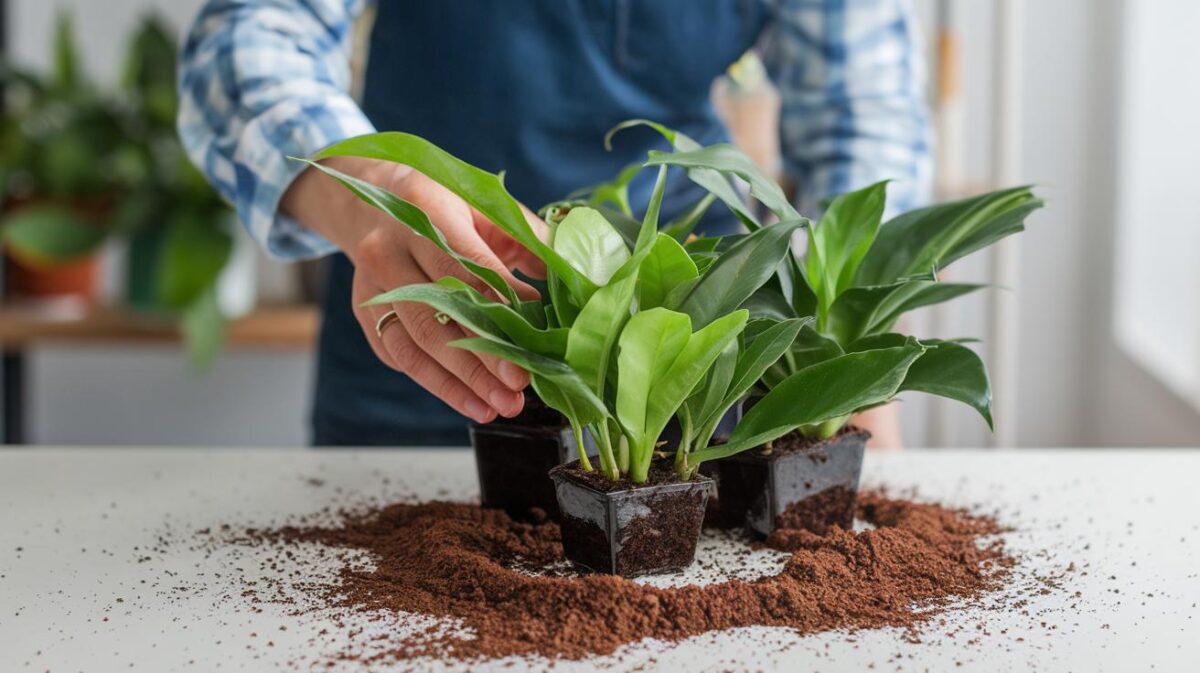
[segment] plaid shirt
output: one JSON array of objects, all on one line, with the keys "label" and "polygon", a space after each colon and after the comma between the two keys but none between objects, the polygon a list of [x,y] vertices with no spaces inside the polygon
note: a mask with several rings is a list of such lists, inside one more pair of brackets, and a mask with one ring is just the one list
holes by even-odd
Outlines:
[{"label": "plaid shirt", "polygon": [[[286,157],[307,156],[333,142],[375,130],[350,95],[350,41],[353,24],[369,0],[207,0],[188,37],[182,57],[179,131],[190,156],[235,208],[250,233],[273,256],[292,259],[314,258],[335,251],[331,243],[278,212],[280,198],[304,166]],[[762,0],[773,5],[772,17],[758,48],[781,98],[781,147],[785,170],[800,186],[797,205],[802,213],[817,213],[822,199],[890,177],[889,211],[902,212],[925,201],[931,182],[927,113],[924,97],[924,65],[915,18],[907,0]]]}]

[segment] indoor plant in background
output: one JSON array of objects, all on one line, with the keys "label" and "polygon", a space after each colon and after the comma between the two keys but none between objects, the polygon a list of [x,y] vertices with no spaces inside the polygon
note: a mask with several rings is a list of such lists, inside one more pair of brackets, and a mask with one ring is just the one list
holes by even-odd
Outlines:
[{"label": "indoor plant in background", "polygon": [[8,87],[8,104],[0,131],[0,228],[15,280],[15,291],[26,295],[73,294],[93,298],[96,282],[96,250],[114,235],[128,238],[126,298],[131,307],[178,315],[192,362],[205,365],[218,353],[232,302],[218,304],[217,291],[222,273],[228,273],[234,223],[229,209],[185,156],[174,127],[177,105],[174,39],[157,18],[145,18],[129,43],[119,91],[110,94],[99,90],[84,77],[74,45],[70,20],[64,13],[57,21],[53,72],[44,78],[7,64],[2,71]]},{"label": "indoor plant in background", "polygon": [[[386,191],[313,162],[315,167],[335,177],[365,201],[396,218],[452,255],[501,301],[490,299],[473,286],[454,278],[396,289],[373,299],[371,303],[422,302],[441,312],[475,334],[453,345],[505,358],[528,370],[537,396],[567,417],[579,448],[586,430],[596,442],[599,470],[582,450],[577,464],[552,469],[563,517],[564,549],[570,558],[593,569],[629,575],[663,571],[687,565],[692,560],[710,480],[690,469],[674,469],[671,460],[655,461],[660,434],[720,359],[744,348],[748,311],[739,308],[788,255],[790,233],[805,224],[798,216],[733,240],[703,242],[691,253],[680,240],[687,233],[657,231],[667,166],[658,166],[654,194],[644,218],[608,218],[599,210],[575,203],[557,204],[547,216],[552,234],[549,243],[539,239],[499,177],[463,163],[420,138],[399,132],[368,135],[338,143],[313,157],[355,156],[409,164],[454,192],[546,263],[547,276],[543,301],[521,301],[499,275],[456,254],[421,210]],[[759,353],[754,381],[770,362]]]},{"label": "indoor plant in background", "polygon": [[51,71],[44,77],[6,63],[0,65],[0,74],[6,86],[5,107],[0,134],[0,229],[7,259],[9,290],[15,295],[34,299],[71,296],[94,300],[98,282],[97,250],[111,230],[116,201],[126,181],[121,158],[126,141],[121,113],[118,107],[99,93],[81,72],[70,21],[64,14],[56,23]]}]

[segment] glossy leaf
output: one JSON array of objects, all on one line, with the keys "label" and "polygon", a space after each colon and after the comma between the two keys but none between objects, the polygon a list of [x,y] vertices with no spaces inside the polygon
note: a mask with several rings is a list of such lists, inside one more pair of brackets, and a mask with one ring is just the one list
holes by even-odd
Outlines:
[{"label": "glossy leaf", "polygon": [[662,232],[683,244],[692,234],[698,224],[716,198],[712,193],[706,195],[685,212],[662,228]]},{"label": "glossy leaf", "polygon": [[[761,225],[748,207],[743,196],[722,173],[711,168],[688,168],[687,174],[690,179],[720,200],[752,231],[758,229]],[[660,133],[676,151],[689,152],[701,149],[701,145],[686,135],[655,122],[641,119],[633,119],[619,124],[608,132],[605,139],[606,148],[611,148],[610,142],[613,135],[622,130],[638,126],[646,126]]]},{"label": "glossy leaf", "polygon": [[601,398],[595,395],[573,369],[561,361],[545,357],[514,345],[482,338],[469,338],[452,341],[448,345],[480,353],[488,354],[510,361],[530,373],[535,389],[546,404],[566,415],[574,427],[580,428],[608,417],[608,412]]},{"label": "glossy leaf", "polygon": [[396,132],[363,135],[333,144],[312,157],[314,161],[336,156],[354,156],[389,161],[411,166],[457,195],[485,216],[499,228],[545,262],[550,271],[559,276],[574,297],[587,297],[594,289],[594,284],[578,272],[549,246],[540,239],[527,220],[521,206],[506,190],[501,176],[477,168],[451,155],[427,140],[411,134]]},{"label": "glossy leaf", "polygon": [[950,300],[970,293],[987,286],[980,284],[942,283],[930,280],[916,279],[902,281],[889,285],[852,288],[839,297],[830,312],[826,330],[844,344],[868,335],[890,330],[902,314],[917,308]]},{"label": "glossy leaf", "polygon": [[678,166],[688,170],[703,169],[713,170],[725,175],[736,176],[749,185],[751,195],[770,210],[781,220],[799,220],[803,219],[791,204],[776,181],[764,173],[747,155],[728,144],[718,144],[688,151],[663,152],[651,151],[646,165],[663,165]]},{"label": "glossy leaf", "polygon": [[680,297],[676,307],[692,317],[695,324],[702,326],[740,306],[773,276],[778,264],[790,251],[791,234],[802,224],[794,221],[776,223],[747,235],[719,257],[685,296]]},{"label": "glossy leaf", "polygon": [[586,207],[577,207],[572,209],[562,221],[553,229],[553,247],[566,261],[598,287],[606,284],[613,275],[630,257],[630,253],[618,231],[596,210]]},{"label": "glossy leaf", "polygon": [[402,287],[380,294],[363,304],[374,305],[408,302],[422,303],[444,313],[473,332],[492,341],[507,342],[543,356],[562,357],[566,351],[568,330],[560,327],[543,330],[536,328],[510,306],[488,299],[458,279],[447,278],[434,283],[415,284]]},{"label": "glossy leaf", "polygon": [[409,227],[414,232],[433,243],[442,251],[453,258],[465,268],[514,305],[520,301],[514,290],[499,273],[460,254],[452,248],[441,231],[431,221],[425,212],[417,206],[376,185],[341,172],[323,164],[305,160],[308,165],[334,178],[363,201]]},{"label": "glossy leaf", "polygon": [[1023,229],[1025,217],[1043,205],[1043,201],[1033,195],[1030,187],[1018,187],[994,192],[962,200],[915,210],[902,214],[881,226],[875,243],[861,265],[857,280],[858,285],[886,285],[905,277],[937,271],[962,257]]},{"label": "glossy leaf", "polygon": [[[979,355],[959,342],[939,340],[925,340],[920,343],[926,350],[910,368],[900,390],[924,392],[964,403],[976,410],[991,428],[993,424],[991,403],[992,396],[986,367]],[[905,343],[906,337],[900,334],[888,333],[860,339],[849,347],[855,352],[896,346]]]},{"label": "glossy leaf", "polygon": [[639,306],[641,310],[662,306],[670,292],[675,288],[700,277],[696,265],[683,247],[673,238],[665,234],[659,234],[650,252],[641,265],[638,275],[638,286]]},{"label": "glossy leaf", "polygon": [[583,308],[570,328],[567,340],[566,361],[598,396],[604,396],[606,379],[619,335],[629,318],[638,277],[634,275],[598,289]]},{"label": "glossy leaf", "polygon": [[750,409],[735,428],[726,444],[711,447],[695,453],[689,459],[689,465],[694,468],[700,462],[728,456],[778,438],[798,427],[841,417],[890,400],[900,388],[910,367],[925,349],[913,339],[903,346],[842,355],[798,371],[772,390]]},{"label": "glossy leaf", "polygon": [[828,311],[839,295],[851,286],[857,274],[859,265],[874,241],[880,225],[886,197],[886,182],[880,182],[866,188],[840,195],[833,200],[817,224],[808,228],[809,245],[805,262],[805,275],[809,285],[818,299],[821,311]]}]

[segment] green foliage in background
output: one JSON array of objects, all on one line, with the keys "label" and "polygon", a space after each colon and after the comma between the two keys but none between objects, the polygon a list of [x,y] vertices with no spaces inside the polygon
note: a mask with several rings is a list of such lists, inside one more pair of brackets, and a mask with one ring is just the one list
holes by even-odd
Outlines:
[{"label": "green foliage in background", "polygon": [[157,18],[147,17],[129,40],[118,90],[102,92],[86,78],[78,58],[70,17],[63,13],[55,26],[52,68],[45,76],[4,63],[0,70],[6,89],[5,111],[0,121],[0,233],[7,248],[24,259],[49,264],[89,255],[111,236],[150,237],[156,260],[151,276],[153,301],[164,310],[178,312],[190,356],[197,365],[207,365],[220,350],[226,323],[214,301],[217,276],[228,261],[232,245],[229,209],[187,158],[176,135],[176,39]]}]

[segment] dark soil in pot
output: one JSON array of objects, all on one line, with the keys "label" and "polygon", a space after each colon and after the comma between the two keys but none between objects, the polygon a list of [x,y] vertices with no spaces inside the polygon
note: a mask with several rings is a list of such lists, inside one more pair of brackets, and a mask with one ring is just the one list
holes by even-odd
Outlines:
[{"label": "dark soil in pot", "polygon": [[[547,406],[530,392],[526,390],[526,405],[522,413],[511,419],[501,418],[489,424],[470,424],[470,434],[481,492],[481,504],[485,507],[503,509],[512,517],[520,519],[538,519],[544,516],[557,517],[558,509],[554,485],[546,473],[552,468],[578,458],[574,435],[565,417]],[[595,455],[597,450],[586,434],[585,441],[589,455]]]},{"label": "dark soil in pot", "polygon": [[560,522],[564,555],[577,565],[599,572],[629,577],[669,572],[687,567],[693,560],[712,480],[702,475],[686,482],[678,481],[668,460],[651,467],[647,483],[635,486],[627,478],[612,482],[596,471],[585,472],[575,463],[554,468],[549,473],[555,484],[561,516]]},{"label": "dark soil in pot", "polygon": [[778,529],[803,529],[824,535],[834,525],[850,530],[866,442],[871,433],[848,426],[829,440],[814,440],[792,433],[774,441],[769,451],[756,449],[713,462],[705,466],[717,483],[717,494],[707,518],[709,525],[728,527],[743,525],[757,534],[766,536]]}]

